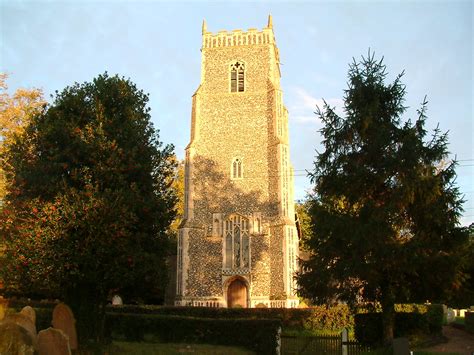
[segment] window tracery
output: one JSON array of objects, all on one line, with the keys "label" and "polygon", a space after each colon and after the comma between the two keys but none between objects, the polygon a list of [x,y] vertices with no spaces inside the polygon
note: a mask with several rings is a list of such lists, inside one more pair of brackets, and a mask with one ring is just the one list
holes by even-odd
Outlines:
[{"label": "window tracery", "polygon": [[243,176],[243,166],[242,161],[240,158],[236,158],[232,161],[231,172],[232,179],[241,179]]},{"label": "window tracery", "polygon": [[237,215],[233,215],[224,221],[224,239],[225,245],[224,264],[224,268],[229,269],[244,268],[248,268],[250,263],[250,244],[249,225],[249,221],[247,218]]},{"label": "window tracery", "polygon": [[230,65],[230,86],[231,92],[244,92],[245,88],[245,67],[244,63],[238,61]]}]

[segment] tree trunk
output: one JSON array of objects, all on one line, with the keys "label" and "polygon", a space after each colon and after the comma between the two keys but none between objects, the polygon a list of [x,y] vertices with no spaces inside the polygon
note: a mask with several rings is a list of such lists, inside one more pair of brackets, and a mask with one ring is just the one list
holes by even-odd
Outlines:
[{"label": "tree trunk", "polygon": [[390,288],[387,288],[383,294],[381,302],[382,304],[382,312],[383,334],[383,339],[384,345],[388,346],[392,344],[394,336],[395,311],[395,306],[394,308],[395,302],[393,292]]}]

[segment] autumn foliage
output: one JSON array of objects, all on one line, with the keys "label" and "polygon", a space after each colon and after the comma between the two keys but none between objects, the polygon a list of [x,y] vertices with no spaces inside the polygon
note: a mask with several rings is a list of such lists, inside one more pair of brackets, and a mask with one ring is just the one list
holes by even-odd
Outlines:
[{"label": "autumn foliage", "polygon": [[85,313],[101,314],[111,293],[120,292],[128,297],[160,297],[166,284],[166,269],[165,258],[169,251],[168,228],[174,217],[175,196],[171,186],[175,169],[172,145],[163,146],[150,120],[147,95],[137,89],[131,81],[104,73],[89,83],[75,84],[56,94],[55,101],[43,111],[35,114],[23,132],[13,135],[11,145],[2,154],[7,179],[11,180],[0,216],[0,232],[6,244],[5,261],[0,270],[6,286],[6,292],[56,297],[69,301],[81,314],[81,307],[89,308]]}]

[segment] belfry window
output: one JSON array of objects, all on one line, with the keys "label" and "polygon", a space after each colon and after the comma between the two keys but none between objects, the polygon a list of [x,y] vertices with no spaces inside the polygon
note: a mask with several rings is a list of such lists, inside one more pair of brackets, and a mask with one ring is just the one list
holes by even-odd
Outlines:
[{"label": "belfry window", "polygon": [[242,160],[238,158],[237,158],[233,160],[231,168],[231,173],[232,179],[241,179],[243,176],[243,171]]},{"label": "belfry window", "polygon": [[249,220],[239,215],[234,215],[224,221],[224,241],[225,245],[224,262],[224,268],[230,269],[241,268],[248,268],[249,266],[250,247],[249,234]]},{"label": "belfry window", "polygon": [[244,73],[245,71],[245,67],[243,63],[239,62],[234,62],[236,63],[231,64],[230,71],[230,84],[231,92],[244,92],[245,86],[245,77]]}]

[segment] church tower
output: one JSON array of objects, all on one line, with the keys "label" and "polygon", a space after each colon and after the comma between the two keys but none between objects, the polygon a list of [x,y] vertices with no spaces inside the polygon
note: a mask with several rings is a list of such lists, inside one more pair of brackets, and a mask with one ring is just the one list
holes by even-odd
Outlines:
[{"label": "church tower", "polygon": [[192,98],[191,136],[185,157],[185,205],[184,220],[179,229],[178,244],[176,305],[219,307],[298,307],[294,276],[297,268],[298,246],[293,197],[293,171],[289,159],[288,112],[283,104],[280,83],[280,61],[274,35],[271,15],[266,28],[258,29],[209,32],[204,21],[202,28],[201,83]]}]

